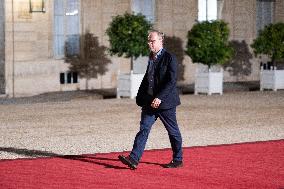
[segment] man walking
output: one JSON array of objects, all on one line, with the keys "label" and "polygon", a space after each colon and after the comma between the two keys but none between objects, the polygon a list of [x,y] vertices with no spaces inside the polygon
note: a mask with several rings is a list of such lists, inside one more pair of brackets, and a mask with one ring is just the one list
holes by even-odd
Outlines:
[{"label": "man walking", "polygon": [[131,153],[127,156],[119,155],[118,157],[121,162],[132,169],[136,169],[141,158],[150,132],[152,126],[159,117],[168,133],[173,153],[172,161],[164,166],[166,168],[177,168],[183,166],[182,155],[182,139],[176,118],[176,108],[180,103],[178,92],[176,87],[177,73],[177,62],[175,56],[166,51],[163,47],[164,33],[154,30],[149,32],[148,39],[148,44],[151,52],[149,58],[147,70],[138,91],[136,99],[137,105],[142,107],[140,126],[140,130],[136,135]]}]

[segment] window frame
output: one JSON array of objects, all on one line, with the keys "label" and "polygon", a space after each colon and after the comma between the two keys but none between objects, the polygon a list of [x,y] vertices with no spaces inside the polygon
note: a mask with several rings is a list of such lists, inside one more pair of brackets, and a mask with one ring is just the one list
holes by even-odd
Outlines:
[{"label": "window frame", "polygon": [[[65,15],[68,14],[67,9],[67,4],[69,0],[60,0],[58,1],[60,2],[62,1],[63,7],[63,11],[61,14],[56,12],[57,8],[55,6],[56,0],[54,0],[53,3],[53,47],[52,45],[53,51],[53,58],[56,59],[62,59],[64,58],[66,53],[65,52],[66,48],[65,46],[68,36],[72,36],[67,33],[68,28],[67,23],[68,25],[67,17],[70,16],[74,16],[72,15]],[[78,4],[78,11],[77,15],[78,19],[78,35],[77,33],[79,39],[78,42],[79,54],[81,47],[80,39],[81,33],[81,2],[80,0],[76,0]],[[57,28],[56,23],[57,21],[55,17],[57,16],[62,16],[63,24],[62,28]],[[63,48],[62,46],[62,42],[56,41],[58,35],[63,35],[60,37],[63,37]],[[63,29],[62,34],[60,34],[60,32],[55,31],[58,29],[58,30]],[[61,51],[63,50],[63,55]],[[61,53],[56,53],[59,52],[60,52]]]},{"label": "window frame", "polygon": [[[212,1],[214,0],[198,0],[198,16],[197,20],[200,22],[204,21],[217,20],[218,18],[218,0],[215,0],[215,2],[214,9],[208,9],[208,7],[212,7],[212,5],[213,4]],[[208,13],[212,11],[215,11],[215,13],[210,14]],[[210,1],[212,3],[210,5]]]},{"label": "window frame", "polygon": [[[257,0],[256,3],[256,30],[257,36],[260,30],[264,29],[265,26],[270,24],[273,23],[274,23],[275,19],[275,0]],[[265,22],[264,17],[267,16],[267,15],[262,14],[267,10],[263,10],[267,7],[263,7],[263,4],[260,6],[262,6],[261,9],[261,13],[257,12],[259,11],[259,5],[258,3],[264,3],[262,2],[267,2],[271,3],[270,6],[271,15],[270,16],[271,20],[267,23]],[[261,15],[261,18],[259,18],[259,15]],[[261,25],[258,25],[259,24]]]},{"label": "window frame", "polygon": [[[141,14],[145,16],[148,21],[153,24],[154,22],[155,24],[156,17],[156,13],[155,15],[156,9],[156,2],[155,0],[151,0],[152,2],[151,1],[152,6],[151,4],[152,9],[151,14],[152,12],[152,18],[145,14],[146,13],[141,12],[141,8],[142,9],[140,5],[143,3],[143,4],[147,4],[147,2],[144,2],[148,0],[131,0],[131,11],[135,14],[141,13]],[[135,3],[139,3],[139,6],[135,6]],[[134,10],[138,7],[139,9],[139,11]],[[144,11],[144,7],[143,5],[143,9]]]}]

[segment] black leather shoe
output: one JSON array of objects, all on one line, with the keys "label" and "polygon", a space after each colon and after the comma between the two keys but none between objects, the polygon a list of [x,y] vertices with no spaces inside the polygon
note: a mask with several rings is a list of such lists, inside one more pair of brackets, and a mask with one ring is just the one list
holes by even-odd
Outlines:
[{"label": "black leather shoe", "polygon": [[171,161],[170,163],[164,165],[164,168],[176,168],[183,167],[183,162],[181,161],[173,161],[175,160]]},{"label": "black leather shoe", "polygon": [[134,160],[129,156],[126,157],[122,155],[119,155],[118,157],[121,162],[126,165],[131,169],[136,169],[138,164],[138,162],[137,164],[135,160]]}]

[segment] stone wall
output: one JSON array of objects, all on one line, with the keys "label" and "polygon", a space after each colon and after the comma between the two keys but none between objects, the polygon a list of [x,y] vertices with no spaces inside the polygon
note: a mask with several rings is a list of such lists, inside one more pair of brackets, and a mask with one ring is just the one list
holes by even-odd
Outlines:
[{"label": "stone wall", "polygon": [[5,20],[6,24],[5,35],[5,53],[6,57],[5,62],[6,86],[6,93],[10,96],[24,96],[36,94],[43,92],[56,91],[60,87],[56,88],[52,87],[54,80],[58,79],[58,76],[51,81],[47,75],[50,71],[54,71],[53,76],[57,75],[58,71],[59,70],[49,69],[51,67],[56,67],[51,58],[51,54],[50,50],[51,46],[50,42],[52,29],[50,26],[51,18],[49,12],[50,1],[46,1],[46,13],[29,13],[29,1],[24,0],[14,1],[5,0],[6,17]]},{"label": "stone wall", "polygon": [[[82,33],[86,33],[88,31],[94,34],[95,37],[98,37],[99,45],[106,47],[109,47],[108,37],[105,32],[109,25],[109,24],[114,16],[123,14],[130,11],[130,0],[119,0],[115,1],[115,3],[111,0],[95,0],[97,1],[89,0],[81,0],[81,8],[82,16],[81,20],[82,24]],[[107,65],[107,69],[108,71],[101,75],[97,78],[91,80],[91,84],[92,88],[115,88],[117,84],[117,75],[120,71],[120,73],[129,73],[130,69],[130,60],[122,57],[112,56],[108,56],[112,63]]]},{"label": "stone wall", "polygon": [[250,44],[256,36],[256,0],[225,0],[222,13],[222,19],[229,23],[230,33],[230,39],[232,42],[236,52],[237,56],[232,59],[228,64],[224,65],[225,70],[224,75],[224,81],[249,81],[254,80],[254,81],[259,79],[259,62],[254,58],[252,49],[250,48]]},{"label": "stone wall", "polygon": [[[59,76],[60,72],[68,71],[68,64],[64,63],[64,60],[57,60],[53,58],[53,1],[45,1],[46,13],[29,13],[29,1],[23,0],[13,1],[7,0],[0,0],[2,7],[4,2],[5,11],[0,11],[5,14],[5,77],[6,93],[10,96],[24,96],[53,91],[67,90],[86,89],[86,80],[82,77],[76,85],[61,85],[59,81]],[[218,14],[221,18],[228,22],[231,32],[230,37],[238,51],[240,57],[235,57],[231,63],[225,66],[224,81],[236,81],[259,80],[259,62],[253,57],[251,49],[249,45],[257,35],[256,28],[256,0],[223,0],[218,3],[223,5]],[[176,54],[179,62],[179,83],[184,84],[190,84],[194,83],[196,64],[193,64],[189,56],[184,53],[187,41],[187,33],[194,24],[198,14],[198,0],[155,0],[155,17],[154,28],[163,31],[166,35],[165,45],[168,50]],[[88,32],[93,33],[98,40],[100,46],[109,47],[108,37],[105,32],[114,16],[127,12],[131,12],[131,0],[116,0],[115,3],[111,0],[81,0],[80,7],[80,28],[82,35]],[[96,78],[89,80],[88,85],[90,89],[99,88],[115,88],[117,85],[117,73],[126,73],[130,71],[130,60],[126,58],[107,55],[112,63],[106,65],[106,72]],[[275,0],[275,21],[284,21],[284,0]]]},{"label": "stone wall", "polygon": [[190,29],[194,24],[198,14],[197,5],[197,0],[182,0],[178,1],[174,0],[156,0],[156,13],[155,28],[164,32],[167,37],[165,41],[165,47],[170,51],[177,56],[177,58],[179,65],[179,77],[178,82],[182,84],[188,84],[194,82],[195,68],[196,65],[192,64],[190,57],[183,52],[186,46],[187,40],[187,34]]},{"label": "stone wall", "polygon": [[6,93],[5,92],[5,69],[4,65],[5,59],[5,43],[4,36],[5,38],[4,31],[5,25],[4,19],[5,21],[4,8],[4,0],[0,0],[0,94]]},{"label": "stone wall", "polygon": [[284,22],[284,1],[282,0],[275,0],[275,22]]}]

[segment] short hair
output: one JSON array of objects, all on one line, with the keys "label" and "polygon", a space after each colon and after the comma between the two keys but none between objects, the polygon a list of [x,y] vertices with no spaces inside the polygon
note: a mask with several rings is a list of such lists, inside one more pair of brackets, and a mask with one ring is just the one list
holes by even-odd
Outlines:
[{"label": "short hair", "polygon": [[163,32],[156,30],[150,30],[148,33],[148,37],[150,34],[151,33],[157,33],[158,37],[162,39],[162,41],[164,41],[165,35]]}]

